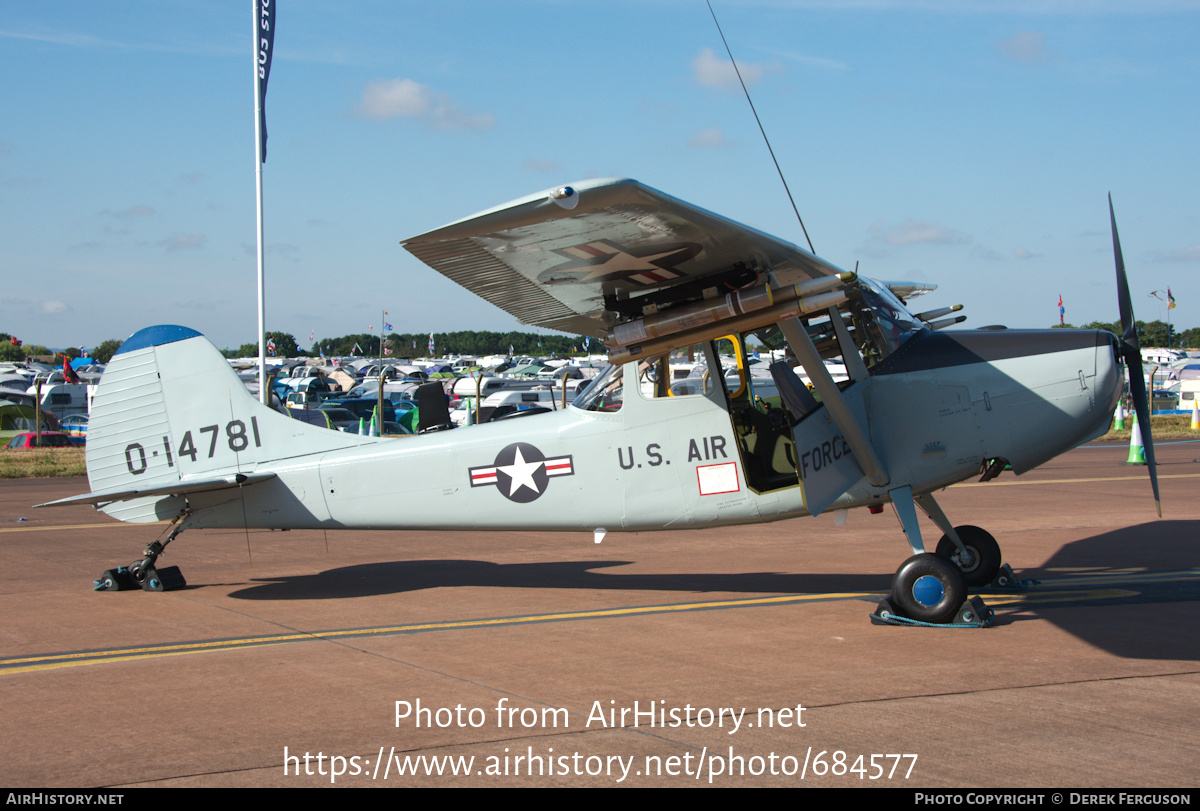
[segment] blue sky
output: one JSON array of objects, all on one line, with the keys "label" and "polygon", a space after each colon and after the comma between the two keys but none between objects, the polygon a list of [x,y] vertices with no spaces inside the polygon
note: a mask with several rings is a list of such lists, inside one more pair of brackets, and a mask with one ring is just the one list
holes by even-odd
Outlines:
[{"label": "blue sky", "polygon": [[[1138,318],[1167,317],[1150,293],[1170,286],[1179,303],[1171,322],[1200,327],[1200,2],[853,0],[849,2],[715,0],[717,12],[819,255],[871,277],[936,282],[921,308],[963,302],[969,326],[1045,327],[1057,322],[1057,296],[1064,296],[1068,321],[1116,320],[1116,308],[1106,194],[1113,193]],[[403,239],[519,196],[588,177],[626,176],[801,245],[802,236],[703,0],[443,2],[279,0],[276,50],[267,102],[269,156],[264,168],[267,259],[267,326],[307,339],[377,329],[383,308],[398,332],[520,328],[514,320],[428,269],[398,246]],[[0,329],[37,345],[90,345],[163,322],[187,325],[230,347],[255,340],[256,275],[251,1],[4,0],[0,35]]]}]

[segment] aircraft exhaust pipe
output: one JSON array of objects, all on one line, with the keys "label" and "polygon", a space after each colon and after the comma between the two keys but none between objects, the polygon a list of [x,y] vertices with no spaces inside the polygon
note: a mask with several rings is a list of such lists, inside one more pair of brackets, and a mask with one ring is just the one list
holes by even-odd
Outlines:
[{"label": "aircraft exhaust pipe", "polygon": [[[857,298],[860,294],[856,288],[831,291],[803,296],[792,295],[793,288],[787,288],[787,300],[744,314],[676,332],[660,337],[610,349],[608,355],[610,363],[618,364],[664,354],[677,347],[692,345],[733,333],[746,332],[787,319],[838,306],[851,298]],[[775,289],[774,298],[780,298],[780,289]]]},{"label": "aircraft exhaust pipe", "polygon": [[938,330],[961,323],[967,320],[967,316],[959,316],[951,318],[947,318],[935,321],[929,321],[925,324],[932,330]]},{"label": "aircraft exhaust pipe", "polygon": [[610,347],[621,347],[638,342],[687,331],[763,309],[777,303],[781,304],[825,292],[856,280],[857,276],[853,271],[813,279],[784,288],[772,288],[765,285],[732,292],[722,297],[716,297],[616,325],[609,333],[606,342]]},{"label": "aircraft exhaust pipe", "polygon": [[914,317],[924,322],[930,322],[934,319],[941,318],[952,313],[958,312],[963,309],[963,305],[959,304],[948,307],[940,308],[916,314]]}]

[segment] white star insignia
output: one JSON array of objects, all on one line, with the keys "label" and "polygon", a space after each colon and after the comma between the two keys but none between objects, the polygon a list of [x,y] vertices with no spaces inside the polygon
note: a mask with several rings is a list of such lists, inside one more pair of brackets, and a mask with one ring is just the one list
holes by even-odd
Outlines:
[{"label": "white star insignia", "polygon": [[514,461],[511,465],[497,467],[497,471],[501,471],[511,479],[509,497],[513,496],[521,487],[527,487],[535,493],[540,493],[533,479],[533,475],[543,465],[543,461],[525,462],[519,447],[515,451]]}]

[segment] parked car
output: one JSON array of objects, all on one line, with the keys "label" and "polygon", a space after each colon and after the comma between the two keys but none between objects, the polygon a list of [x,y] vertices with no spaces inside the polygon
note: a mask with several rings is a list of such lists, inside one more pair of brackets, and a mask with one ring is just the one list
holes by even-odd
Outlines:
[{"label": "parked car", "polygon": [[39,434],[32,432],[23,432],[12,438],[6,447],[10,449],[31,449],[41,447],[71,447],[72,443],[69,435],[59,432],[41,432],[39,444]]},{"label": "parked car", "polygon": [[[375,398],[348,398],[337,400],[327,400],[318,407],[323,410],[330,408],[345,409],[351,411],[357,417],[370,421],[379,401]],[[383,413],[383,421],[396,421],[396,407],[385,399]]]},{"label": "parked car", "polygon": [[67,434],[70,438],[72,443],[76,445],[84,445],[86,442],[86,436],[89,417],[86,415],[70,415],[61,420],[60,427],[63,433]]}]

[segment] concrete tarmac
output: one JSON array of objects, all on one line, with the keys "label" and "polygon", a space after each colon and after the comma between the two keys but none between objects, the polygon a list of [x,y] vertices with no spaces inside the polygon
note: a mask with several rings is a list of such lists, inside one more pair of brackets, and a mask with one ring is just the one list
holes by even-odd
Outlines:
[{"label": "concrete tarmac", "polygon": [[[1157,519],[1144,468],[1124,466],[1127,446],[1080,448],[1026,475],[952,487],[936,496],[953,522],[988,528],[1020,577],[1040,581],[1020,593],[981,592],[997,616],[986,630],[873,626],[867,618],[909,550],[893,513],[852,512],[842,528],[828,515],[739,528],[609,535],[597,546],[589,533],[283,532],[184,532],[159,563],[180,566],[189,585],[174,593],[94,592],[91,583],[105,569],[132,562],[166,527],[120,524],[86,507],[32,510],[32,504],[87,491],[84,479],[0,482],[0,783],[12,787],[244,786],[892,786],[942,788],[1194,788],[1200,784],[1200,462],[1200,443],[1173,443],[1158,446],[1164,519]],[[921,516],[928,546],[941,535]]]}]

